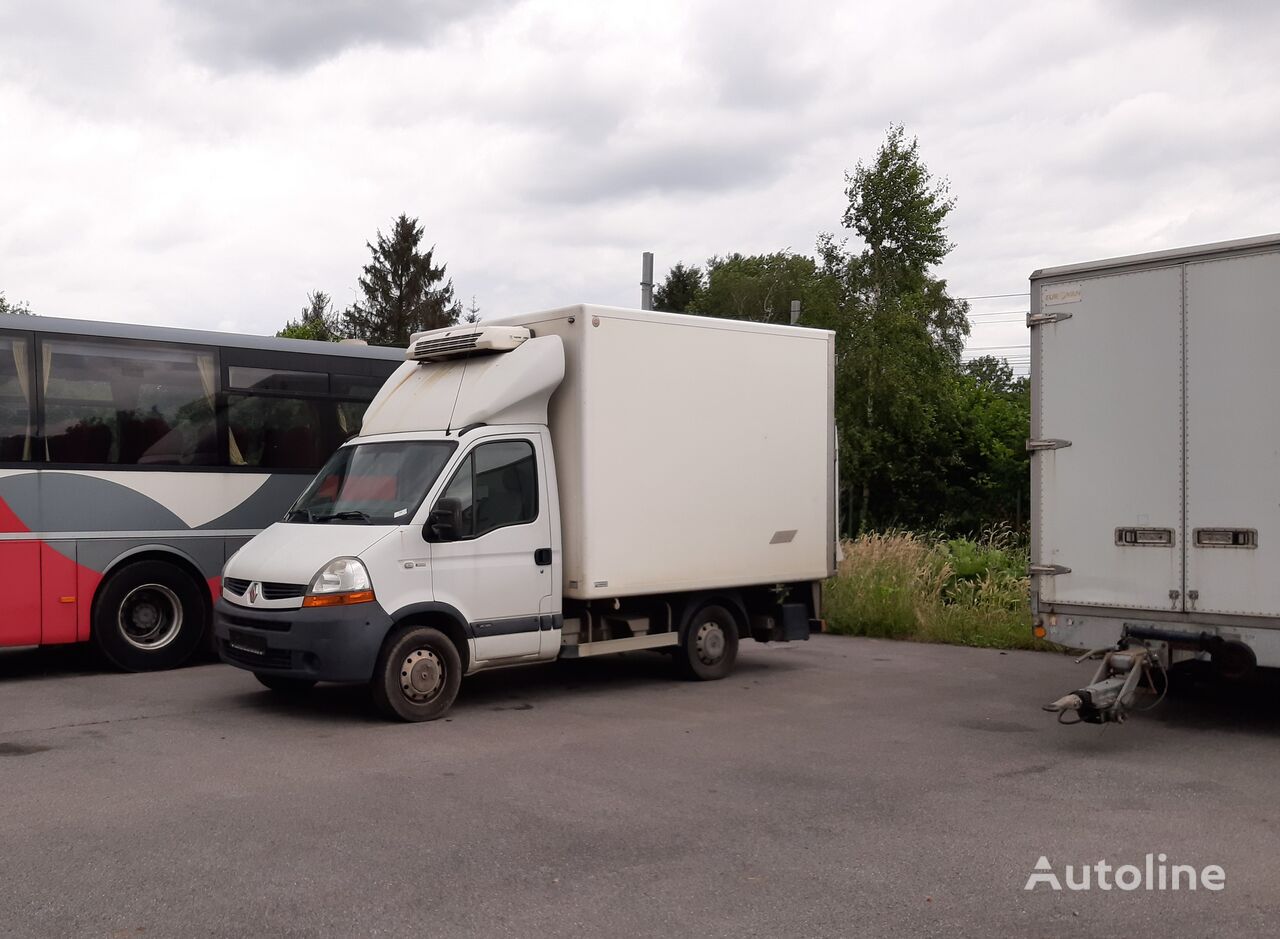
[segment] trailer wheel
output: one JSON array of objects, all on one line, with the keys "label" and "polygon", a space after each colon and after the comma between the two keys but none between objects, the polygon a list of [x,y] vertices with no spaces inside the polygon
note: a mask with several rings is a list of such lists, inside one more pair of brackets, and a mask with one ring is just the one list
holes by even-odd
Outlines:
[{"label": "trailer wheel", "polygon": [[434,721],[447,713],[456,697],[460,685],[462,669],[460,656],[452,641],[438,629],[422,626],[408,626],[390,633],[380,652],[371,685],[371,692],[375,704],[386,716],[410,722]]},{"label": "trailer wheel", "polygon": [[298,694],[308,691],[316,685],[315,680],[290,676],[275,675],[267,673],[254,672],[256,679],[266,688],[281,694]]},{"label": "trailer wheel", "polygon": [[684,638],[676,657],[677,667],[684,677],[694,680],[714,680],[726,677],[732,669],[736,658],[739,640],[737,622],[729,611],[718,605],[707,605],[698,610],[691,619]]},{"label": "trailer wheel", "polygon": [[174,668],[186,662],[199,647],[205,635],[209,614],[207,599],[201,587],[185,570],[164,561],[144,560],[126,565],[111,575],[100,590],[94,605],[92,624],[94,642],[102,654],[120,670],[135,672]]}]

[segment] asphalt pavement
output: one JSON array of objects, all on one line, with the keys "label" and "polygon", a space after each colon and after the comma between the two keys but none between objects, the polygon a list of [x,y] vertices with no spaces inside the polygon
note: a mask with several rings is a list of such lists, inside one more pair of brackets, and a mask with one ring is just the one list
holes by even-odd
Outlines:
[{"label": "asphalt pavement", "polygon": [[[324,686],[295,701],[261,689],[251,675],[219,664],[133,676],[103,671],[82,649],[0,655],[0,936],[907,936],[936,935],[1245,936],[1276,932],[1280,694],[1272,680],[1230,691],[1200,685],[1119,727],[1062,727],[1038,705],[1087,681],[1089,667],[1062,657],[823,636],[788,646],[745,644],[735,675],[713,684],[674,681],[667,658],[650,652],[515,670],[468,679],[449,720],[419,725],[388,724],[374,714],[361,688]],[[1038,858],[1045,855],[1061,877],[1066,864],[1141,864],[1147,853],[1227,872],[1223,891],[1023,890]]]}]

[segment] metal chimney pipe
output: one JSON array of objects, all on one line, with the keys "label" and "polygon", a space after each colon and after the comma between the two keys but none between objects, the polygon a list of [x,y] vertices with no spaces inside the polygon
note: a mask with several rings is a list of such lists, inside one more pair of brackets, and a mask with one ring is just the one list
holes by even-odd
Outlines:
[{"label": "metal chimney pipe", "polygon": [[653,253],[645,251],[642,256],[641,304],[641,310],[653,310]]}]

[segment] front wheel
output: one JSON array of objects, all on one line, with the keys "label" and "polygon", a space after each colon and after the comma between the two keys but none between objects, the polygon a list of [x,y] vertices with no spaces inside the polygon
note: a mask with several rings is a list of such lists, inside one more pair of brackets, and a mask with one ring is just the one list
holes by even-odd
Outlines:
[{"label": "front wheel", "polygon": [[394,632],[386,640],[379,655],[371,685],[372,697],[378,708],[389,717],[411,722],[434,721],[447,713],[456,697],[460,685],[462,668],[459,653],[451,640],[437,629],[420,626],[408,626]]},{"label": "front wheel", "polygon": [[737,656],[739,638],[736,620],[729,611],[718,605],[703,606],[692,618],[684,639],[676,654],[676,663],[681,673],[687,678],[697,680],[714,680],[724,678],[732,669]]},{"label": "front wheel", "polygon": [[187,661],[200,645],[205,635],[209,613],[209,605],[202,586],[184,570],[172,564],[156,560],[143,560],[126,565],[111,575],[100,591],[95,602],[92,625],[95,644],[105,657],[119,669],[134,672],[173,668]]}]

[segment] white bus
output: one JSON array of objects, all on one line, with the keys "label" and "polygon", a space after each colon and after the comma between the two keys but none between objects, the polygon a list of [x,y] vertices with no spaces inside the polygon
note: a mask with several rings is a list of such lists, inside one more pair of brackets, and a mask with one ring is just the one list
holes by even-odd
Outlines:
[{"label": "white bus", "polygon": [[224,560],[261,529],[280,518],[329,455],[359,429],[365,408],[385,379],[404,359],[404,350],[32,316],[0,315],[0,648],[92,641],[111,662],[125,670],[169,669],[186,661],[205,641]]}]

